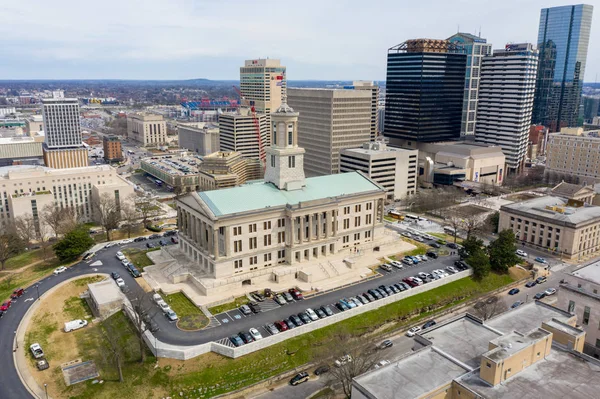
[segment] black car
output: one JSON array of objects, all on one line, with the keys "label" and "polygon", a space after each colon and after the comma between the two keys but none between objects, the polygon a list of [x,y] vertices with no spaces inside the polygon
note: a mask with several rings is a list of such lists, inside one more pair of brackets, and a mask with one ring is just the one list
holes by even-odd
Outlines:
[{"label": "black car", "polygon": [[315,309],[315,313],[320,317],[318,318],[323,318],[327,317],[326,313],[320,308],[316,308],[318,309]]},{"label": "black car", "polygon": [[310,378],[309,377],[308,373],[304,372],[300,372],[302,373],[299,373],[290,380],[290,384],[294,386],[304,382],[308,380]]},{"label": "black car", "polygon": [[337,302],[335,305],[340,311],[345,311],[350,309],[345,305],[345,304],[341,302]]},{"label": "black car", "polygon": [[292,315],[288,318],[293,322],[294,325],[299,327],[300,326],[304,325],[304,322],[296,315]]},{"label": "black car", "polygon": [[303,312],[301,313],[298,314],[298,315],[304,324],[309,324],[311,321],[310,317],[305,313]]},{"label": "black car", "polygon": [[139,271],[133,264],[129,264],[129,271],[132,276],[132,277],[137,278],[141,277],[141,273]]},{"label": "black car", "polygon": [[441,247],[440,244],[439,244],[435,242],[433,243],[431,243],[430,246],[434,248],[439,248]]},{"label": "black car", "polygon": [[371,302],[375,301],[377,299],[374,296],[367,292],[362,294],[364,295],[362,296],[364,296]]},{"label": "black car", "polygon": [[544,298],[546,296],[545,292],[540,292],[536,294],[535,294],[534,298],[537,300]]},{"label": "black car", "polygon": [[326,373],[330,370],[330,367],[326,365],[321,365],[323,366],[319,366],[316,370],[315,368],[314,374],[318,376],[319,375]]},{"label": "black car", "polygon": [[155,248],[156,246],[155,244],[151,243],[147,243],[146,246],[148,248]]},{"label": "black car", "polygon": [[375,292],[378,292],[382,298],[389,296],[387,292],[385,291],[387,290],[382,290],[381,288],[377,288],[376,290],[375,288]]},{"label": "black car", "polygon": [[454,243],[448,243],[445,245],[449,248],[454,249],[458,249],[458,245]]},{"label": "black car", "polygon": [[261,294],[257,292],[253,292],[255,293],[251,293],[252,298],[260,302],[263,302],[265,299],[265,297]]},{"label": "black car", "polygon": [[288,327],[288,329],[292,329],[296,327],[296,325],[288,318],[289,319],[284,319],[283,321]]},{"label": "black car", "polygon": [[160,234],[153,234],[149,236],[149,239],[155,239],[160,238],[163,236]]},{"label": "black car", "polygon": [[174,244],[178,244],[179,242],[177,237],[171,237],[171,242]]},{"label": "black car", "polygon": [[397,283],[392,286],[394,287],[399,291],[397,292],[401,292],[405,290],[404,286],[399,284],[400,283]]},{"label": "black car", "polygon": [[517,288],[515,288],[511,289],[508,293],[510,295],[515,295],[521,291]]},{"label": "black car", "polygon": [[388,339],[389,340],[384,340],[380,345],[379,347],[382,349],[388,348],[394,345],[392,341]]},{"label": "black car", "polygon": [[426,329],[435,325],[436,325],[436,322],[433,320],[431,320],[427,322],[423,325],[422,329]]},{"label": "black car", "polygon": [[243,341],[243,342],[247,344],[248,343],[253,342],[254,339],[253,338],[249,333],[245,332],[239,332],[238,335]]},{"label": "black car", "polygon": [[530,288],[536,285],[538,283],[534,280],[532,281],[530,281],[525,284],[525,287]]},{"label": "black car", "polygon": [[4,311],[0,311],[0,318],[2,318],[4,314]]},{"label": "black car", "polygon": [[167,241],[162,239],[159,241],[159,245],[161,246],[164,246],[168,245]]},{"label": "black car", "polygon": [[438,254],[434,252],[428,252],[427,251],[426,256],[431,258],[433,259],[437,259],[438,258]]},{"label": "black car", "polygon": [[114,280],[118,280],[116,279],[120,278],[120,276],[117,272],[113,272],[112,271],[111,276]]},{"label": "black car", "polygon": [[231,342],[232,342],[234,346],[238,347],[243,345],[244,343],[240,337],[234,335],[229,338]]},{"label": "black car", "polygon": [[375,289],[372,289],[368,290],[368,293],[374,297],[374,298],[378,300],[383,298],[382,294],[378,291]]},{"label": "black car", "polygon": [[330,307],[328,306],[322,306],[320,309],[328,316],[332,316],[334,314]]},{"label": "black car", "polygon": [[247,304],[249,305],[248,306],[252,312],[256,314],[257,313],[261,312],[260,306],[257,304],[259,303],[251,302]]},{"label": "black car", "polygon": [[163,232],[163,237],[165,237],[177,235],[177,230],[172,230],[168,231],[164,233]]},{"label": "black car", "polygon": [[398,293],[402,291],[397,287],[394,285],[392,285],[387,288],[391,289],[394,293]]},{"label": "black car", "polygon": [[147,240],[147,237],[143,236],[139,237],[138,237],[134,239],[134,242],[139,242]]}]

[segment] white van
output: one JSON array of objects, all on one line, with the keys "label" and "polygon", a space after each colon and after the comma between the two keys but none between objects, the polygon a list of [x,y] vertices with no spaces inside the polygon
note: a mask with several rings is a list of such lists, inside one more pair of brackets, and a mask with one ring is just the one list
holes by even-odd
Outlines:
[{"label": "white van", "polygon": [[85,320],[77,319],[79,320],[75,320],[68,322],[66,322],[64,327],[64,331],[67,332],[73,331],[87,326],[88,322]]}]

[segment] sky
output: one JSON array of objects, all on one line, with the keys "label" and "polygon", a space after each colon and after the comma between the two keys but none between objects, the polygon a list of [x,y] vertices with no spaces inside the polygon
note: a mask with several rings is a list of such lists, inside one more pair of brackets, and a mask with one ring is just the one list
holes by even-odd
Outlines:
[{"label": "sky", "polygon": [[[459,31],[479,34],[493,44],[493,48],[503,48],[506,43],[537,42],[540,8],[573,4],[554,0],[335,0],[268,1],[258,0],[104,0],[98,3],[75,0],[23,0],[0,2],[0,48],[3,54],[0,63],[0,79],[189,79],[196,78],[239,80],[239,68],[247,58],[278,58],[286,67],[289,80],[385,80],[387,49],[408,39],[425,37],[442,40]],[[585,82],[594,82],[600,72],[600,6],[594,10],[585,77]]]}]

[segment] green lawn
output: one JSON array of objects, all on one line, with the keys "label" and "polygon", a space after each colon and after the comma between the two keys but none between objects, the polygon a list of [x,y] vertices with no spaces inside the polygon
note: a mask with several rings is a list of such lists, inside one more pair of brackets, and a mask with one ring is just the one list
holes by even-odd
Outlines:
[{"label": "green lawn", "polygon": [[235,298],[235,300],[234,301],[208,308],[209,312],[214,315],[230,310],[235,309],[249,302],[249,299],[245,296],[240,296],[242,297]]},{"label": "green lawn", "polygon": [[[448,242],[448,243],[453,242],[454,242],[454,236],[444,233],[440,233],[428,232],[429,235],[437,237],[442,239]],[[461,244],[463,241],[463,239],[457,236],[456,239],[456,243]]]},{"label": "green lawn", "polygon": [[122,251],[132,263],[139,269],[143,271],[144,267],[148,266],[153,265],[153,262],[145,255],[149,252],[160,250],[160,247],[156,247],[154,248],[147,249],[127,248]]},{"label": "green lawn", "polygon": [[177,325],[180,329],[187,330],[196,330],[205,327],[208,323],[208,319],[197,306],[194,305],[183,293],[179,292],[174,294],[168,295],[163,294],[162,296],[169,305],[177,314],[179,318]]},{"label": "green lawn", "polygon": [[[27,266],[33,263],[44,259],[44,257],[42,249],[38,249],[36,250],[26,251],[7,260],[5,267],[7,271],[8,270],[18,269],[22,267]],[[47,255],[54,257],[54,255],[51,248],[47,249]]]},{"label": "green lawn", "polygon": [[52,272],[61,263],[55,258],[45,262],[40,263],[17,274],[6,274],[0,282],[0,300],[8,298],[13,291],[18,288],[25,288],[32,284],[32,283],[41,279]]}]

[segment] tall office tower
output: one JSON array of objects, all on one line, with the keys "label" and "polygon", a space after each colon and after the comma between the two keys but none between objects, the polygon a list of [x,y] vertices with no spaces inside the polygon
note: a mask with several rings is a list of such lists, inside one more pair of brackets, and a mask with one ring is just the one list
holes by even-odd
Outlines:
[{"label": "tall office tower", "polygon": [[415,142],[433,142],[460,138],[461,118],[464,92],[465,72],[467,57],[462,48],[446,40],[418,39],[410,40],[388,49],[386,88],[384,136],[390,138],[390,144],[413,146]]},{"label": "tall office tower", "polygon": [[250,106],[255,106],[256,112],[266,114],[268,122],[270,120],[270,114],[280,106],[282,102],[282,92],[286,87],[286,67],[280,65],[280,60],[274,59],[257,59],[253,60],[246,60],[244,67],[240,67],[240,90]]},{"label": "tall office tower", "polygon": [[506,157],[506,168],[513,172],[520,170],[524,164],[531,122],[538,62],[538,52],[531,43],[523,44],[507,44],[504,50],[494,50],[493,55],[484,57],[482,61],[477,122],[475,136],[476,141],[490,145],[500,146]]},{"label": "tall office tower", "polygon": [[486,39],[467,33],[458,33],[448,38],[448,41],[462,47],[467,55],[467,60],[465,78],[461,128],[461,136],[473,136],[475,133],[475,126],[477,119],[477,108],[481,62],[483,57],[491,54],[491,44],[488,44]]},{"label": "tall office tower", "polygon": [[45,136],[45,140],[43,148],[45,166],[58,169],[88,166],[88,157],[87,150],[83,145],[80,124],[79,104],[77,98],[49,98],[42,101],[43,106],[42,111]]},{"label": "tall office tower", "polygon": [[[236,112],[224,113],[219,116],[219,139],[220,151],[226,152],[229,151],[236,151],[249,158],[258,159],[260,151],[257,136],[256,126],[252,115],[247,107],[242,107]],[[269,127],[267,123],[267,116],[264,114],[257,114],[257,116],[263,149],[266,149],[270,142]]]},{"label": "tall office tower", "polygon": [[339,173],[340,165],[340,150],[347,148],[355,148],[370,140],[371,136],[372,94],[367,90],[329,89],[291,89],[287,91],[288,97],[287,101],[290,106],[299,113],[298,132],[298,144],[306,150],[304,168],[307,176],[319,176]]},{"label": "tall office tower", "polygon": [[571,127],[579,125],[579,112],[590,33],[593,9],[592,5],[581,5],[565,6],[542,9],[540,19],[538,38],[539,66],[537,77],[533,117],[533,123],[546,125],[552,133],[558,131],[563,127]]},{"label": "tall office tower", "polygon": [[378,135],[379,127],[379,114],[378,110],[379,94],[379,86],[372,81],[354,81],[352,85],[346,88],[357,90],[366,90],[370,91],[372,96],[371,111],[371,141],[374,141]]}]

